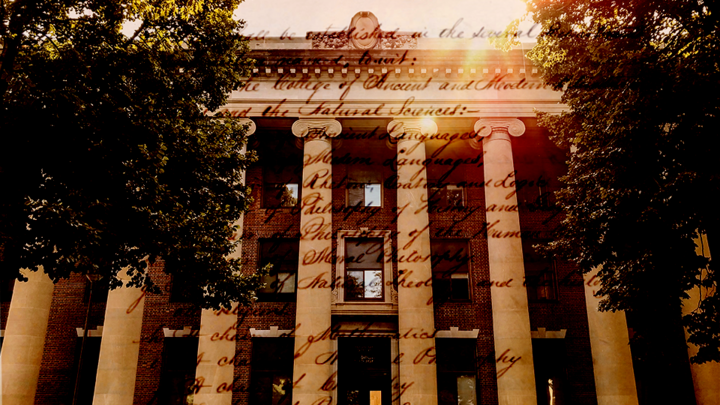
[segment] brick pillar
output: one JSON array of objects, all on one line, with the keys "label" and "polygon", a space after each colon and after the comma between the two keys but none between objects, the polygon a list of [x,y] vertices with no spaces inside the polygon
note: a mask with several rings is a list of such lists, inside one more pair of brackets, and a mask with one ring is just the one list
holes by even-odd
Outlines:
[{"label": "brick pillar", "polygon": [[[397,140],[397,185],[397,205],[399,212],[397,220],[398,244],[398,260],[412,256],[423,258],[419,261],[398,263],[399,278],[412,288],[398,287],[398,331],[401,336],[411,329],[418,330],[423,329],[431,333],[435,330],[432,296],[432,286],[426,282],[432,279],[429,222],[428,210],[422,208],[428,202],[427,175],[423,162],[426,157],[424,139],[437,133],[438,127],[432,120],[397,118],[388,125],[388,133]],[[437,387],[434,338],[426,339],[399,339],[399,350],[402,356],[399,366],[399,381],[402,387],[405,383],[409,388],[401,395],[400,404],[427,405],[437,404]]]},{"label": "brick pillar", "polygon": [[[237,342],[225,339],[212,341],[212,336],[221,336],[229,329],[237,329],[237,314],[233,313],[238,303],[234,303],[230,311],[216,311],[208,309],[202,309],[198,345],[198,365],[196,369],[196,385],[194,399],[194,404],[215,405],[232,405],[232,388],[234,376],[234,362],[223,361],[224,365],[219,365],[220,358],[234,359]],[[243,123],[249,125],[247,136],[253,135],[257,128],[251,119],[241,119]],[[242,215],[234,225],[238,227],[235,237],[240,238],[243,232],[243,217]],[[242,254],[241,244],[229,257],[233,258],[240,258]],[[245,177],[243,173],[241,182],[245,185]],[[242,153],[246,153],[246,145],[243,145]]]},{"label": "brick pillar", "polygon": [[[499,355],[505,353],[520,360],[499,376],[497,381],[499,405],[537,404],[527,293],[523,283],[519,282],[524,279],[524,268],[518,211],[490,210],[486,215],[487,222],[494,225],[493,229],[499,233],[492,234],[501,237],[494,237],[488,234],[488,247],[490,280],[506,281],[512,278],[516,282],[507,288],[493,288],[491,297],[495,354]],[[486,118],[477,121],[474,128],[482,142],[484,153],[485,203],[487,207],[494,204],[498,206],[503,205],[517,206],[517,199],[513,177],[515,173],[510,136],[521,136],[525,130],[525,126],[520,120],[512,118]],[[502,362],[497,364],[498,373],[508,366]],[[479,149],[478,138],[470,145]]]},{"label": "brick pillar", "polygon": [[589,333],[592,353],[594,373],[598,405],[637,405],[638,401],[626,319],[623,311],[611,312],[599,312],[598,307],[600,299],[594,295],[600,287],[600,283],[596,276],[598,271],[597,267],[591,273],[585,274],[584,279],[585,296],[587,308]]},{"label": "brick pillar", "polygon": [[[720,363],[716,362],[707,362],[703,364],[698,364],[690,363],[696,401],[697,405],[720,405]],[[683,301],[682,310],[684,316],[696,310],[701,299],[715,293],[715,288],[711,289],[695,287],[688,292],[689,298]],[[711,256],[706,235],[700,235],[696,240],[696,254],[710,258]],[[697,354],[698,347],[688,341],[688,354],[690,358]],[[706,277],[706,270],[702,270],[701,277]],[[689,336],[686,331],[686,341]]]},{"label": "brick pillar", "polygon": [[15,281],[14,289],[8,316],[2,350],[0,354],[0,363],[2,367],[2,394],[0,403],[7,405],[33,405],[39,376],[54,285],[41,266],[38,271],[21,270],[24,276],[29,280],[25,282]]},{"label": "brick pillar", "polygon": [[[329,119],[300,119],[292,124],[292,132],[296,136],[304,139],[304,156],[300,232],[298,281],[318,279],[320,284],[332,285],[332,271],[331,254],[327,255],[328,259],[311,265],[304,265],[303,258],[308,254],[312,255],[316,252],[331,252],[332,248],[332,147],[330,138],[339,134],[343,128],[338,121]],[[310,405],[317,404],[330,405],[336,403],[332,395],[335,381],[331,364],[316,364],[316,358],[321,355],[333,352],[333,343],[329,336],[321,338],[326,333],[330,333],[331,325],[331,288],[297,289],[294,373],[293,405]],[[311,343],[311,339],[319,339]]]},{"label": "brick pillar", "polygon": [[[125,286],[109,291],[107,301],[93,402],[94,405],[133,405],[139,349],[144,308],[145,292],[139,288]],[[119,277],[126,285],[130,278],[125,271],[121,271]]]}]

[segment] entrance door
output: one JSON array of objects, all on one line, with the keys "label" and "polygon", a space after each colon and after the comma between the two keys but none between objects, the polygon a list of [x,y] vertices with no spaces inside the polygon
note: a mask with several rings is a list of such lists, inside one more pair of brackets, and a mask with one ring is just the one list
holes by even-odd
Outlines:
[{"label": "entrance door", "polygon": [[338,405],[391,405],[391,342],[389,338],[350,338],[340,338],[338,344]]}]

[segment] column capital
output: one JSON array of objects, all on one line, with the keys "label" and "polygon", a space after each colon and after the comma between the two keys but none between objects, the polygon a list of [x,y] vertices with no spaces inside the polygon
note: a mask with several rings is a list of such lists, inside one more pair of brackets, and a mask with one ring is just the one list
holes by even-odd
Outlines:
[{"label": "column capital", "polygon": [[256,131],[257,127],[254,121],[248,118],[238,118],[239,122],[243,125],[248,125],[248,127],[246,135],[249,136],[253,135]]},{"label": "column capital", "polygon": [[387,129],[390,136],[399,140],[415,140],[422,141],[431,136],[437,134],[438,130],[437,124],[433,120],[426,118],[395,118],[389,123]]},{"label": "column capital", "polygon": [[320,140],[334,137],[338,135],[342,132],[342,126],[339,121],[332,119],[299,119],[292,124],[292,133],[299,138],[307,138],[307,140]]},{"label": "column capital", "polygon": [[474,130],[477,135],[470,143],[471,147],[478,149],[480,140],[488,141],[493,140],[510,140],[510,136],[518,137],[524,134],[526,129],[524,123],[520,120],[516,118],[501,118],[482,118],[476,121],[474,126]]}]

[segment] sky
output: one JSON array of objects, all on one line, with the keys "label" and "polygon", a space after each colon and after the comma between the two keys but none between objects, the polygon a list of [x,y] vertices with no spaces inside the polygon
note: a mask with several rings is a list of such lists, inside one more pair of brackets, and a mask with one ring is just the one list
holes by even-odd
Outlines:
[{"label": "sky", "polygon": [[[488,30],[501,31],[514,19],[522,17],[525,11],[525,3],[519,0],[365,0],[361,2],[345,0],[245,0],[240,6],[236,14],[246,21],[245,35],[259,35],[262,30],[267,37],[281,36],[287,29],[287,33],[302,36],[308,31],[340,30],[346,27],[354,14],[360,11],[370,11],[377,17],[383,30],[391,31],[397,28],[401,31],[424,32],[431,38],[440,38],[440,34],[448,35],[451,28],[455,27],[453,35],[458,36],[462,31],[462,38],[470,38],[482,28],[486,33]],[[533,23],[529,22],[520,26],[527,31]]]}]

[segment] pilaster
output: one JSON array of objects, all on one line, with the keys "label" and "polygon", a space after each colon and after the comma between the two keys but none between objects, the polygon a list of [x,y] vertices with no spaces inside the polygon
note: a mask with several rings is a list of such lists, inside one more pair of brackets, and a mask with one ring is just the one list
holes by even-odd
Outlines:
[{"label": "pilaster", "polygon": [[[433,120],[397,118],[388,125],[388,133],[397,140],[397,200],[398,214],[397,218],[398,266],[399,278],[412,288],[398,287],[398,330],[400,335],[411,329],[430,331],[435,329],[432,295],[432,284],[426,282],[432,279],[429,221],[428,210],[422,208],[428,202],[427,175],[425,165],[426,154],[424,140],[437,133],[438,128]],[[435,339],[399,339],[400,360],[399,365],[399,385],[408,387],[400,399],[400,404],[423,405],[437,404],[437,383],[435,357]],[[424,258],[420,261],[401,261],[411,256]]]},{"label": "pilaster", "polygon": [[[491,296],[495,353],[506,353],[520,359],[513,367],[500,372],[504,365],[497,363],[499,377],[497,381],[499,405],[537,404],[527,292],[523,283],[515,283],[507,288],[494,288]],[[524,123],[516,118],[485,118],[477,121],[474,128],[479,137],[470,145],[479,149],[478,139],[481,138],[484,156],[485,206],[498,205],[517,206],[514,177],[515,173],[510,137],[520,137],[525,131]],[[518,210],[508,211],[487,210],[486,221],[497,231],[494,235],[503,237],[492,237],[488,234],[489,271],[491,280],[524,280],[524,267]]]},{"label": "pilaster", "polygon": [[27,282],[15,281],[13,294],[10,306],[0,359],[2,371],[2,394],[0,403],[8,405],[33,405],[40,371],[54,285],[48,276],[40,265],[38,271],[21,270],[24,276],[28,278]]},{"label": "pilaster", "polygon": [[[292,124],[293,135],[304,139],[304,158],[301,196],[301,208],[298,277],[299,284],[302,280],[323,280],[328,285],[332,285],[332,264],[331,260],[332,240],[332,147],[330,139],[340,133],[342,128],[338,121],[330,119],[300,119]],[[320,356],[334,351],[331,333],[331,290],[327,288],[310,288],[297,290],[295,345],[293,405],[309,405],[316,404],[331,405],[337,402],[332,396],[334,386],[337,382],[333,372],[333,365],[328,363],[320,364],[315,360]],[[321,252],[328,252],[322,256],[329,258],[320,262],[306,265],[303,258]]]}]

